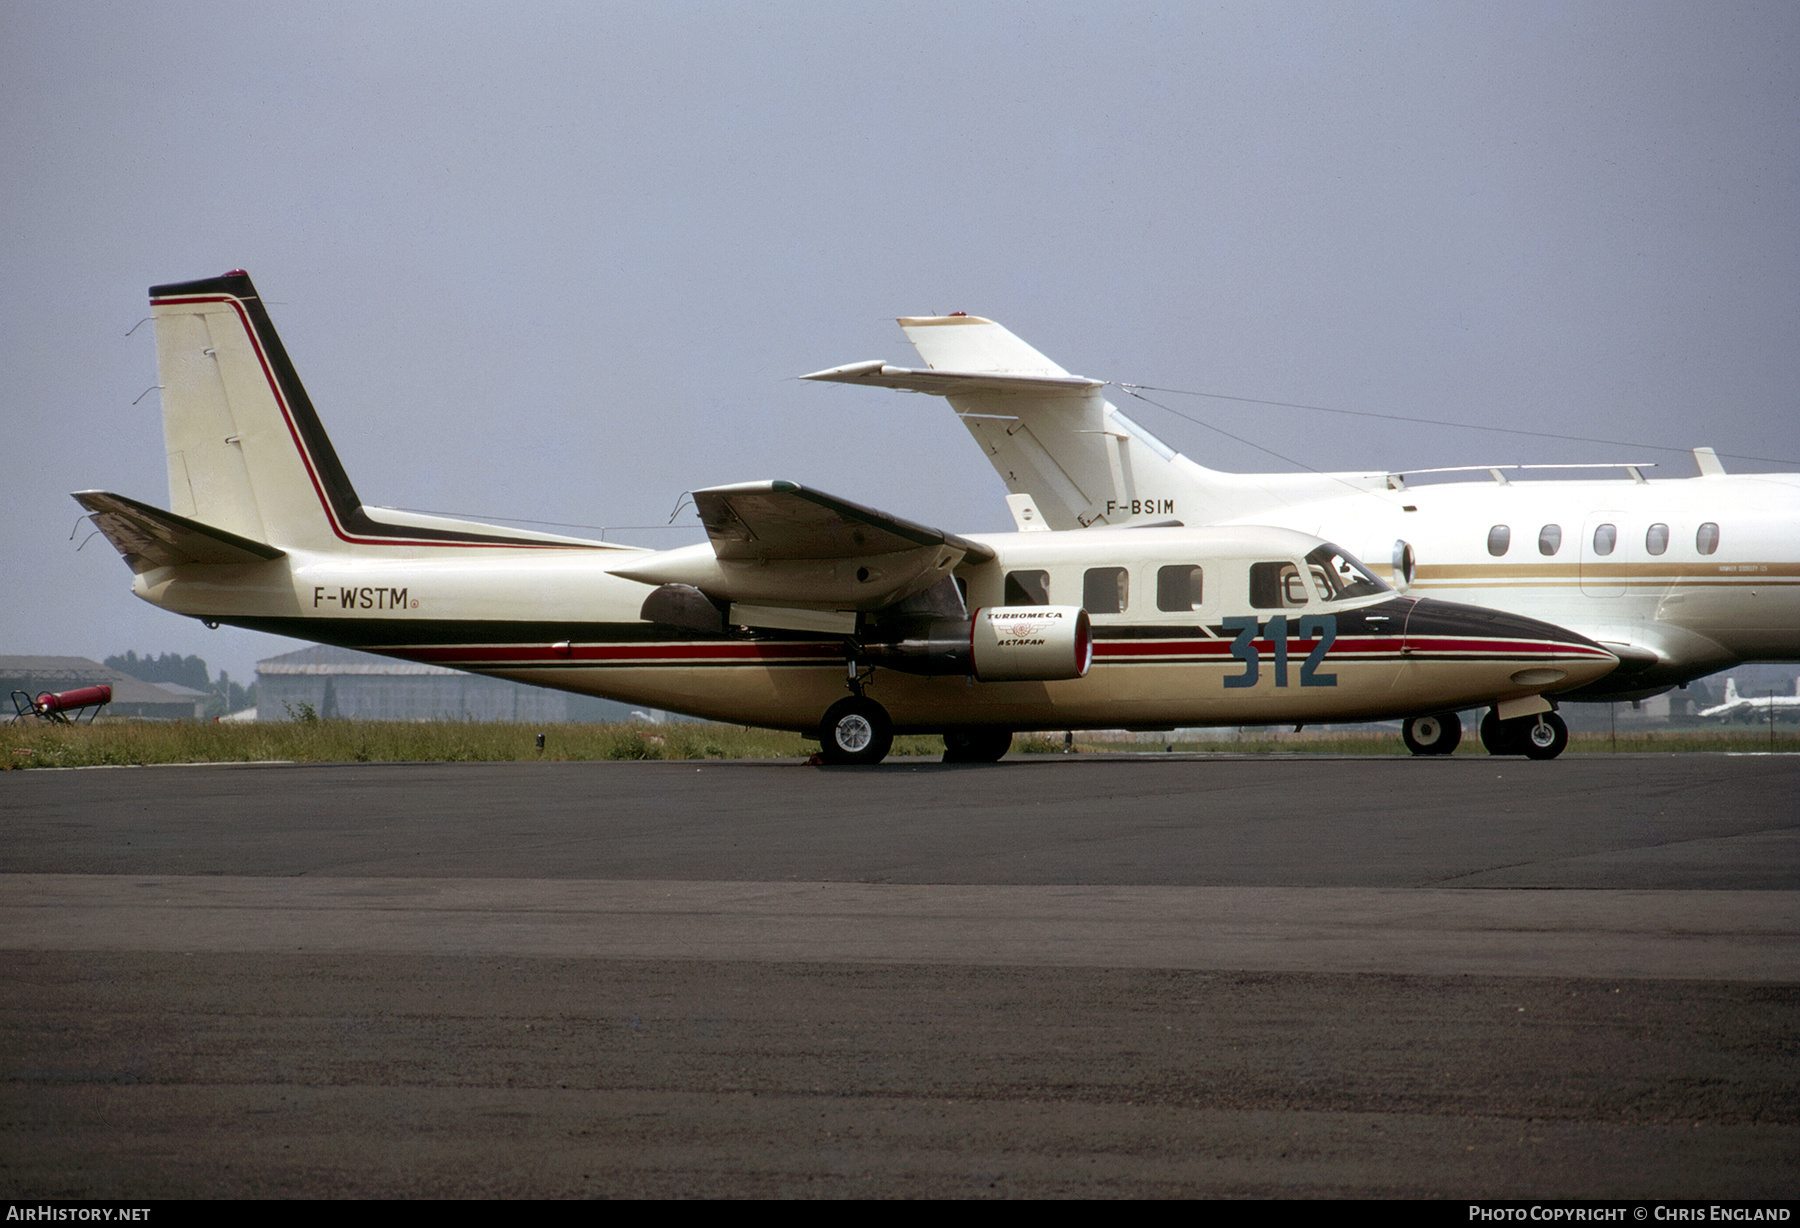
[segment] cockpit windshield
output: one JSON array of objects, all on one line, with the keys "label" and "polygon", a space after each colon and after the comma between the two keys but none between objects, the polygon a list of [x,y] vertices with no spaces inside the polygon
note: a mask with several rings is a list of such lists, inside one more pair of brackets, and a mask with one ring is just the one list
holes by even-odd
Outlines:
[{"label": "cockpit windshield", "polygon": [[1325,544],[1306,555],[1306,560],[1314,582],[1323,600],[1333,602],[1391,592],[1391,587],[1373,574],[1356,558],[1336,545]]}]

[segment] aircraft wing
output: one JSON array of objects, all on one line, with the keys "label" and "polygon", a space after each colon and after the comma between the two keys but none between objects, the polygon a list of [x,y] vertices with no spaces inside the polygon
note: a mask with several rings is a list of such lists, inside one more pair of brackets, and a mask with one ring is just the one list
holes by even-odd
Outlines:
[{"label": "aircraft wing", "polygon": [[692,493],[709,537],[709,544],[635,557],[610,572],[642,583],[696,588],[710,600],[731,605],[731,622],[805,630],[847,630],[855,627],[854,613],[884,609],[943,581],[962,561],[985,562],[996,556],[989,546],[785,481],[764,481],[701,489]]},{"label": "aircraft wing", "polygon": [[91,513],[92,522],[136,572],[188,563],[225,564],[254,564],[284,557],[284,551],[117,494],[87,490],[71,496]]},{"label": "aircraft wing", "polygon": [[984,562],[995,556],[987,546],[788,482],[765,481],[710,488],[692,492],[715,552],[720,559],[807,560],[846,559],[949,546],[971,561]]}]

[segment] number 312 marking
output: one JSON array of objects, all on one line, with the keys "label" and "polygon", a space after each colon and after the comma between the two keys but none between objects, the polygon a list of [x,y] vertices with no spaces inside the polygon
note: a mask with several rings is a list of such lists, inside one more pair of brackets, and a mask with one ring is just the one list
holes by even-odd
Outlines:
[{"label": "number 312 marking", "polygon": [[[1225,688],[1248,688],[1258,684],[1260,672],[1260,654],[1255,641],[1260,637],[1272,643],[1275,687],[1288,686],[1288,653],[1289,619],[1283,615],[1274,617],[1261,627],[1255,617],[1240,616],[1223,619],[1224,630],[1237,632],[1231,648],[1232,656],[1244,662],[1244,673],[1224,678]],[[1302,640],[1317,638],[1317,642],[1300,667],[1300,686],[1337,686],[1337,674],[1318,674],[1317,669],[1335,642],[1337,627],[1335,614],[1304,616],[1296,620],[1293,635]]]}]

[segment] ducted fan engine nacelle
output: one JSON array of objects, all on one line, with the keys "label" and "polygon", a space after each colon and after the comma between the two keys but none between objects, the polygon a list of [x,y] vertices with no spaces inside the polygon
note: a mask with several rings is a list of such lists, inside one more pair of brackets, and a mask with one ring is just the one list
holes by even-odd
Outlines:
[{"label": "ducted fan engine nacelle", "polygon": [[888,642],[864,642],[860,656],[871,664],[918,675],[968,675],[981,682],[1073,680],[1084,676],[1092,662],[1092,633],[1088,612],[1080,607],[1056,606],[981,607],[970,619],[932,619],[916,634]]}]

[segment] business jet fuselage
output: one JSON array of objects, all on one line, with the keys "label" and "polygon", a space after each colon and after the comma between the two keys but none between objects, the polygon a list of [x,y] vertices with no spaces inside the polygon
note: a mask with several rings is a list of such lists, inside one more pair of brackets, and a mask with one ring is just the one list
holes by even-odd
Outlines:
[{"label": "business jet fuselage", "polygon": [[896,730],[943,733],[951,759],[998,759],[1017,730],[1314,722],[1403,716],[1493,704],[1537,758],[1553,757],[1567,739],[1544,695],[1602,678],[1617,660],[1590,640],[1536,620],[1396,593],[1344,551],[1316,537],[1271,526],[955,536],[786,482],[751,482],[694,491],[708,543],[659,552],[364,505],[355,493],[247,274],[152,288],[173,512],[99,490],[75,495],[131,567],[138,597],[182,615],[720,719],[818,735],[828,762],[879,762]]},{"label": "business jet fuselage", "polygon": [[1177,522],[1187,525],[1277,525],[1342,542],[1405,592],[1505,609],[1575,629],[1620,655],[1620,670],[1562,698],[1603,700],[1644,697],[1745,661],[1800,661],[1800,473],[1729,474],[1709,448],[1694,450],[1701,476],[1673,480],[1649,476],[1648,466],[1618,465],[1619,478],[1528,481],[1517,467],[1482,467],[1480,479],[1410,483],[1399,473],[1234,474],[1209,469],[1175,452],[1105,400],[1102,381],[1073,376],[996,323],[968,315],[900,320],[928,366],[914,370],[865,361],[805,377],[944,395],[1004,481],[1020,528],[1064,529]]}]

